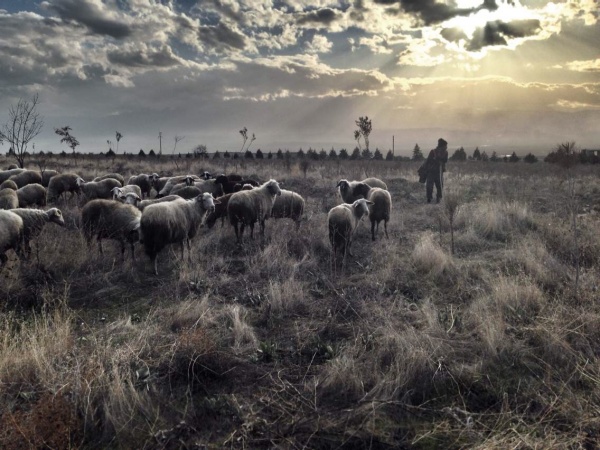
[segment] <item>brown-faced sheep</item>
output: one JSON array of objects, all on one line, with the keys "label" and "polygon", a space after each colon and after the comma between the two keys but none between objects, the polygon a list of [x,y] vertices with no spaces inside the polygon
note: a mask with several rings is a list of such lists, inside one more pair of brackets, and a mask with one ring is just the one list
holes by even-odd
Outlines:
[{"label": "brown-faced sheep", "polygon": [[11,189],[16,191],[19,188],[13,180],[6,180],[0,184],[0,190],[5,189]]},{"label": "brown-faced sheep", "polygon": [[141,213],[138,209],[131,205],[103,199],[96,199],[87,203],[82,209],[82,226],[85,238],[90,246],[93,238],[97,240],[100,253],[103,253],[101,239],[110,239],[118,241],[121,247],[121,256],[124,260],[125,246],[129,242],[132,258],[135,262],[134,244],[139,240],[139,233]]},{"label": "brown-faced sheep", "polygon": [[[379,187],[387,190],[387,187],[384,182],[376,178],[367,178],[366,180],[360,181],[350,181],[343,179],[338,182],[336,186],[339,190],[341,197],[345,203],[351,203],[361,198],[365,198],[370,188],[375,187]],[[371,184],[365,182],[369,181]]]},{"label": "brown-faced sheep", "polygon": [[281,190],[281,195],[276,197],[272,209],[271,217],[276,218],[291,218],[296,223],[296,227],[298,230],[303,215],[305,204],[305,200],[297,193],[285,189]]},{"label": "brown-faced sheep", "polygon": [[16,191],[8,188],[0,190],[0,210],[7,210],[17,208],[19,207],[19,200]]},{"label": "brown-faced sheep", "polygon": [[19,188],[27,185],[36,183],[41,185],[42,181],[42,178],[39,172],[31,170],[26,170],[22,172],[11,176],[9,179],[15,182]]},{"label": "brown-faced sheep", "polygon": [[[153,184],[150,175],[144,174],[135,175],[130,177],[126,185],[134,185],[139,187],[141,191],[140,195],[144,198],[150,197]],[[158,174],[151,174],[156,176],[158,178]]]},{"label": "brown-faced sheep", "polygon": [[31,252],[30,241],[37,237],[47,223],[54,223],[60,226],[65,226],[65,224],[62,213],[58,208],[52,208],[46,211],[38,209],[19,208],[19,209],[10,210],[23,220],[23,229],[21,239],[20,247],[22,255],[29,255]]},{"label": "brown-faced sheep", "polygon": [[[245,226],[249,224],[251,232],[251,238],[253,238],[253,233],[254,225],[258,220],[260,227],[260,232],[264,237],[265,222],[271,215],[273,205],[275,196],[281,195],[281,190],[277,181],[272,179],[259,187],[249,190],[244,190],[234,193],[229,200],[228,209],[228,215],[230,222],[234,228],[238,243],[241,243]],[[238,224],[242,225],[238,232]]]},{"label": "brown-faced sheep", "polygon": [[211,194],[205,193],[191,200],[182,199],[150,205],[143,210],[141,221],[141,230],[144,248],[154,267],[154,273],[158,275],[157,264],[157,255],[166,245],[178,242],[181,246],[182,260],[184,255],[184,240],[188,245],[188,251],[191,259],[191,251],[190,240],[194,238],[199,227],[205,219],[206,213],[214,209],[215,202]]},{"label": "brown-faced sheep", "polygon": [[363,216],[368,215],[369,211],[368,206],[373,203],[365,199],[360,199],[351,204],[344,203],[331,209],[328,214],[328,220],[329,238],[333,251],[334,260],[336,260],[338,253],[342,253],[344,262],[346,253],[352,256],[351,249],[352,240],[358,225]]},{"label": "brown-faced sheep", "polygon": [[19,208],[25,208],[31,206],[46,206],[46,197],[47,193],[45,188],[40,184],[35,183],[24,186],[16,191],[19,203]]},{"label": "brown-faced sheep", "polygon": [[19,252],[23,229],[23,221],[21,217],[11,211],[0,210],[0,265],[3,265],[7,262],[8,258],[5,253],[7,250],[12,249]]},{"label": "brown-faced sheep", "polygon": [[61,196],[67,192],[71,193],[70,199],[72,199],[75,194],[80,195],[80,190],[77,184],[77,179],[81,177],[74,173],[63,173],[52,177],[49,182],[47,190],[47,203],[51,203],[58,200]]},{"label": "brown-faced sheep", "polygon": [[372,240],[375,241],[375,226],[377,226],[377,235],[378,233],[379,224],[383,219],[384,223],[385,236],[389,238],[387,230],[387,224],[390,218],[392,203],[390,193],[386,190],[379,188],[371,188],[367,194],[366,198],[373,203],[369,205],[369,218],[371,222],[371,228]]},{"label": "brown-faced sheep", "polygon": [[117,173],[109,173],[104,175],[97,177],[92,180],[93,182],[97,182],[102,181],[106,179],[114,179],[120,182],[120,183],[122,187],[125,183],[124,177],[121,174]]},{"label": "brown-faced sheep", "polygon": [[97,182],[86,182],[81,178],[77,178],[77,185],[88,200],[99,199],[110,199],[112,196],[112,189],[116,187],[122,187],[121,183],[117,180],[113,178],[107,178]]}]

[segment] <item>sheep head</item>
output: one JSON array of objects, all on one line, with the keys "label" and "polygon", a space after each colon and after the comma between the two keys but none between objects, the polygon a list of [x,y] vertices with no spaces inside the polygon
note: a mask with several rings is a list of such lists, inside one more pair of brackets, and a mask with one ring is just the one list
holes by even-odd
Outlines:
[{"label": "sheep head", "polygon": [[349,183],[346,179],[342,179],[337,183],[336,188],[340,187],[339,188],[341,192],[346,192],[349,188]]},{"label": "sheep head", "polygon": [[150,180],[152,185],[154,186],[158,181],[160,177],[157,173],[152,173],[149,177]]},{"label": "sheep head", "polygon": [[131,192],[124,195],[120,194],[119,199],[122,203],[126,204],[130,204],[136,207],[138,207],[138,206],[141,201],[141,198],[135,193]]},{"label": "sheep head", "polygon": [[366,198],[368,193],[371,188],[370,186],[364,183],[360,182],[361,183],[357,183],[354,187],[353,194],[355,197],[360,196]]},{"label": "sheep head", "polygon": [[194,180],[192,176],[188,176],[185,178],[185,182],[186,186],[193,186],[194,184]]},{"label": "sheep head", "polygon": [[52,222],[57,224],[61,226],[65,226],[65,224],[64,219],[61,210],[56,208],[50,208],[46,213],[49,219],[49,222]]},{"label": "sheep head", "polygon": [[212,176],[209,172],[205,171],[204,171],[200,177],[205,180],[211,179],[212,177]]},{"label": "sheep head", "polygon": [[273,196],[277,195],[281,196],[281,190],[279,184],[276,180],[272,179],[265,184],[265,185],[268,192]]},{"label": "sheep head", "polygon": [[227,177],[223,173],[215,178],[215,183],[224,184],[225,184],[229,181]]},{"label": "sheep head", "polygon": [[369,210],[368,211],[368,206],[374,204],[373,202],[365,199],[358,199],[360,200],[356,200],[352,205],[353,210],[354,209],[355,214],[358,218],[359,220],[364,216],[368,216]]},{"label": "sheep head", "polygon": [[76,180],[76,184],[79,188],[84,185],[85,185],[86,182],[81,178],[79,176]]},{"label": "sheep head", "polygon": [[112,196],[113,200],[120,200],[122,196],[122,188],[116,187],[114,187],[111,191]]},{"label": "sheep head", "polygon": [[213,212],[215,208],[215,204],[219,204],[220,202],[214,199],[211,193],[203,193],[196,197],[195,200],[196,202],[201,203],[203,209],[209,212]]}]

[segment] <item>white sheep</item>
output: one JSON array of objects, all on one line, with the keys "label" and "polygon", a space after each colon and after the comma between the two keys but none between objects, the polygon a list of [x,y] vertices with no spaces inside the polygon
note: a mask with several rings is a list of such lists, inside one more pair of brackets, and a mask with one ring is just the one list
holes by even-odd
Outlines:
[{"label": "white sheep", "polygon": [[47,193],[45,188],[41,184],[35,183],[24,186],[16,191],[20,208],[25,208],[31,206],[46,206],[46,197]]},{"label": "white sheep", "polygon": [[382,181],[376,178],[368,178],[362,181],[349,181],[345,179],[341,179],[336,186],[339,190],[341,197],[345,203],[351,203],[361,198],[366,198],[369,189],[373,187],[379,187],[387,190],[386,184]]},{"label": "white sheep", "polygon": [[0,190],[0,210],[7,210],[11,209],[18,208],[19,204],[19,200],[16,191],[10,188],[7,188]]},{"label": "white sheep", "polygon": [[211,194],[205,193],[191,200],[178,199],[168,202],[155,203],[145,208],[141,218],[141,230],[144,248],[154,267],[154,273],[158,276],[157,263],[157,254],[167,245],[173,243],[179,243],[181,247],[182,260],[184,255],[184,241],[187,241],[189,254],[191,260],[191,251],[190,240],[194,238],[200,225],[204,222],[207,212],[213,211],[215,202]]},{"label": "white sheep", "polygon": [[341,250],[344,261],[347,252],[352,257],[351,248],[352,241],[357,227],[363,216],[368,215],[371,202],[365,199],[360,199],[351,204],[344,203],[331,209],[328,214],[328,219],[329,239],[332,246],[334,259]]},{"label": "white sheep", "polygon": [[0,210],[0,265],[3,265],[7,262],[8,258],[5,253],[8,250],[12,249],[19,253],[19,246],[22,238],[23,226],[23,220],[17,215],[12,212],[13,211]]},{"label": "white sheep", "polygon": [[185,185],[179,184],[175,185],[169,194],[178,195],[178,191],[184,189],[186,186],[191,187],[195,187],[199,189],[200,193],[206,192],[211,193],[214,197],[218,197],[224,195],[223,188],[221,183],[214,179],[204,180],[196,180],[190,176],[187,176],[185,180]]},{"label": "white sheep", "polygon": [[85,238],[90,246],[93,238],[97,240],[100,253],[103,253],[101,239],[110,239],[118,241],[121,247],[121,256],[124,260],[125,246],[129,242],[132,258],[135,262],[134,244],[139,240],[139,235],[141,212],[135,207],[131,205],[103,199],[96,199],[87,203],[82,209],[82,226]]},{"label": "white sheep", "polygon": [[375,241],[375,225],[377,225],[377,234],[378,232],[379,224],[383,219],[384,223],[385,235],[388,239],[387,224],[390,219],[392,204],[391,196],[388,191],[380,188],[371,188],[367,194],[366,198],[373,203],[369,205],[369,218],[371,222],[371,228],[372,240]]},{"label": "white sheep", "polygon": [[162,188],[158,192],[157,197],[162,197],[170,194],[172,189],[179,184],[185,184],[189,177],[195,180],[199,180],[199,177],[192,175],[182,175],[180,176],[170,177],[166,182]]},{"label": "white sheep", "polygon": [[281,195],[276,197],[272,208],[271,216],[274,218],[291,218],[296,224],[296,228],[299,228],[305,205],[305,200],[298,194],[289,190],[281,189]]},{"label": "white sheep", "polygon": [[130,192],[131,193],[121,194],[116,198],[113,199],[120,201],[121,203],[128,204],[135,206],[137,208],[139,208],[139,204],[140,204],[142,200],[141,197],[134,193]]},{"label": "white sheep", "polygon": [[12,176],[21,173],[25,171],[25,169],[19,168],[13,168],[15,169],[10,169],[2,171],[0,171],[0,183],[1,183],[7,180]]},{"label": "white sheep", "polygon": [[16,191],[18,188],[17,184],[12,180],[6,180],[0,184],[0,190],[5,189],[11,189]]},{"label": "white sheep", "polygon": [[42,183],[42,178],[39,172],[31,170],[27,170],[11,176],[8,180],[13,180],[17,185],[20,188],[26,185],[35,183],[40,184]]},{"label": "white sheep", "polygon": [[10,210],[23,220],[23,228],[21,237],[22,241],[20,245],[21,253],[28,256],[31,252],[30,241],[38,236],[47,223],[54,223],[60,226],[65,226],[64,218],[61,211],[55,207],[45,211],[38,209],[19,208]]},{"label": "white sheep", "polygon": [[[251,238],[253,238],[254,223],[259,222],[261,235],[264,236],[265,222],[271,215],[272,210],[275,197],[281,195],[281,190],[277,181],[273,179],[271,179],[259,187],[249,190],[244,190],[234,193],[229,200],[227,212],[230,222],[233,225],[238,243],[241,243],[245,226],[249,224],[251,232]],[[238,232],[238,224],[242,225]]]},{"label": "white sheep", "polygon": [[47,203],[51,203],[55,201],[66,192],[71,192],[70,200],[75,194],[79,195],[80,191],[76,181],[81,177],[75,173],[63,173],[53,176],[50,180],[47,189]]},{"label": "white sheep", "polygon": [[169,195],[164,197],[159,198],[142,200],[137,206],[139,210],[143,212],[146,207],[152,204],[167,202],[183,198],[177,195]]},{"label": "white sheep", "polygon": [[129,193],[133,193],[137,195],[141,200],[142,194],[140,187],[136,185],[126,185],[122,187],[116,187],[112,188],[111,192],[113,200],[114,199],[118,199],[120,195],[125,195]]},{"label": "white sheep", "polygon": [[88,200],[99,199],[110,199],[112,195],[112,189],[115,187],[122,187],[121,183],[117,180],[113,178],[107,178],[97,182],[86,182],[81,178],[77,178],[77,185],[86,197]]}]

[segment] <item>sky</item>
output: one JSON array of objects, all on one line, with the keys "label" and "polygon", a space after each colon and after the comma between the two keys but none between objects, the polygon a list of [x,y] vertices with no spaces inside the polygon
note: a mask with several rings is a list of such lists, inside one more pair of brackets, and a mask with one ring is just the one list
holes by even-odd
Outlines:
[{"label": "sky", "polygon": [[[0,0],[0,125],[8,121],[9,106],[38,94],[45,126],[35,140],[35,151],[70,151],[53,130],[69,125],[82,153],[116,150],[116,133],[120,132],[119,152],[158,151],[160,132],[163,153],[186,152],[201,144],[211,151],[241,151],[243,127],[256,137],[249,150],[354,149],[355,120],[366,115],[372,122],[369,146],[385,152],[393,147],[396,155],[410,155],[416,143],[424,150],[433,148],[441,136],[449,142],[449,149],[528,152],[544,155],[560,142],[575,141],[579,147],[600,149],[600,47],[599,0],[532,1],[502,0],[79,0]],[[9,150],[5,142],[0,152]]]}]

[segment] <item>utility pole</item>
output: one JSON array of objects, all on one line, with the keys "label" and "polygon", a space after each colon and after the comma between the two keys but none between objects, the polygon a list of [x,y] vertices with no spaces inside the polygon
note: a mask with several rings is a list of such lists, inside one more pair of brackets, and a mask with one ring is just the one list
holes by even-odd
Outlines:
[{"label": "utility pole", "polygon": [[393,134],[392,139],[392,154],[395,155],[395,151],[394,147],[395,141],[395,137]]},{"label": "utility pole", "polygon": [[162,155],[162,132],[159,132],[158,139],[159,137],[159,155]]}]

